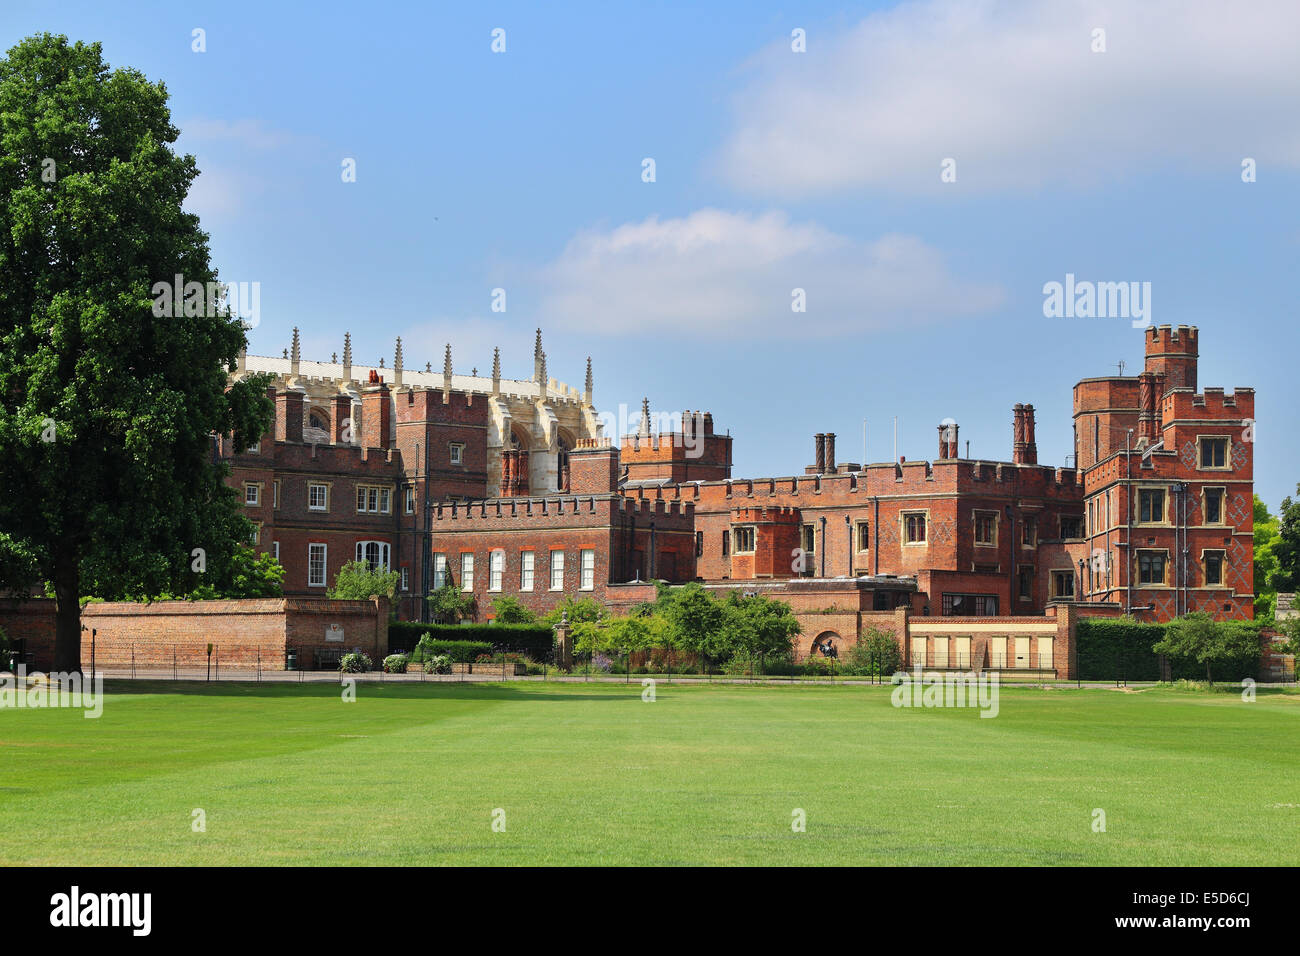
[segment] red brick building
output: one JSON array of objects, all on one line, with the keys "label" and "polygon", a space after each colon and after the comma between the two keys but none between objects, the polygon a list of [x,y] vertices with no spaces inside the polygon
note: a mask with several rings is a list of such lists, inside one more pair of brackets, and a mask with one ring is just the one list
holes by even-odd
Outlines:
[{"label": "red brick building", "polygon": [[638,430],[615,447],[602,437],[589,362],[582,392],[549,378],[538,332],[533,380],[503,380],[495,357],[491,377],[453,375],[449,346],[441,375],[403,369],[400,339],[391,368],[352,365],[349,339],[341,363],[302,362],[296,340],[283,359],[242,357],[236,376],[262,370],[275,376],[276,430],[250,451],[225,448],[264,549],[277,553],[287,569],[286,595],[322,594],[344,562],[359,558],[403,573],[397,604],[402,618],[421,618],[425,594],[446,575],[477,599],[480,620],[500,594],[543,611],[568,594],[623,606],[633,582],[702,580],[721,587],[783,586],[802,594],[818,581],[854,582],[856,612],[888,613],[905,606],[916,616],[1010,618],[1041,615],[1051,606],[1080,603],[1160,621],[1197,608],[1238,619],[1253,615],[1252,521],[1253,391],[1197,390],[1197,329],[1162,327],[1145,331],[1145,368],[1139,375],[1083,379],[1074,388],[1075,469],[1037,463],[1034,406],[1013,407],[1010,461],[959,458],[957,424],[942,423],[934,461],[836,465],[833,433],[816,435],[813,464],[790,477],[732,478],[732,436],[715,433],[711,414],[685,413],[671,430],[652,432],[647,401]]}]

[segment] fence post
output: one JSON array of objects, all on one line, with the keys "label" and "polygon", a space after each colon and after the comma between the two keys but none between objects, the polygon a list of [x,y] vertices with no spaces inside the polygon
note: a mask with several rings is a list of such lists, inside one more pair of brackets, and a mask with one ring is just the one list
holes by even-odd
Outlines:
[{"label": "fence post", "polygon": [[173,645],[173,680],[176,681],[177,679],[177,650],[176,645]]},{"label": "fence post", "polygon": [[131,647],[131,676],[134,681],[136,675],[135,660],[134,649],[134,645],[132,642]]}]

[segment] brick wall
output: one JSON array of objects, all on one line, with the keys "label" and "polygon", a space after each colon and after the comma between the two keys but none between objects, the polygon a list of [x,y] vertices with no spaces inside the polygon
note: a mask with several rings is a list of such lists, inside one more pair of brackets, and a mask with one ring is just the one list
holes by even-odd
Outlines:
[{"label": "brick wall", "polygon": [[[133,655],[137,667],[198,666],[206,664],[208,642],[214,644],[214,657],[225,667],[252,667],[259,661],[265,669],[283,669],[287,647],[298,648],[301,662],[310,667],[312,651],[317,648],[361,649],[377,662],[387,653],[388,602],[305,600],[280,598],[221,601],[161,601],[149,605],[115,601],[87,605],[83,612],[82,666],[90,667],[93,629],[94,660],[97,668],[130,666]],[[49,669],[53,660],[55,605],[52,600],[38,599],[26,602],[0,602],[0,624],[11,637],[28,638],[27,650],[36,655],[35,667]],[[327,641],[326,630],[331,624],[341,628],[343,641]]]}]

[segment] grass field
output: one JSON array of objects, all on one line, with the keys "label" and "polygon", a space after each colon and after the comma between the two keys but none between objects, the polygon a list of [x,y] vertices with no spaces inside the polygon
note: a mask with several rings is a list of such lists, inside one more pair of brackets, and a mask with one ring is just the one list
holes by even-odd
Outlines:
[{"label": "grass field", "polygon": [[[1253,704],[1236,694],[1151,690],[1003,688],[999,717],[980,720],[977,711],[895,709],[887,687],[665,685],[648,704],[635,684],[361,684],[356,703],[343,703],[335,685],[114,683],[97,721],[76,710],[0,710],[0,862],[7,864],[1107,864],[1294,864],[1300,829],[1300,694],[1261,691]],[[791,832],[794,809],[807,812],[807,832]],[[1093,833],[1093,808],[1106,811],[1106,833]],[[190,829],[195,807],[206,813],[206,833]],[[505,833],[490,827],[495,808],[505,810]]]}]

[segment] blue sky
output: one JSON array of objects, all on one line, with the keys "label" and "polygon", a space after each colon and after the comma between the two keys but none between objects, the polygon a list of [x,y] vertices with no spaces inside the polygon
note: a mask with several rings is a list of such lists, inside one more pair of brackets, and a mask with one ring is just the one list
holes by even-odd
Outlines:
[{"label": "blue sky", "polygon": [[[202,174],[192,194],[224,280],[261,282],[261,321],[250,334],[252,352],[278,355],[299,326],[306,358],[328,359],[350,330],[358,362],[392,361],[394,338],[401,334],[408,366],[439,365],[450,341],[457,372],[486,371],[499,344],[507,377],[530,377],[533,328],[543,327],[550,375],[580,386],[587,354],[594,359],[597,405],[709,410],[734,436],[737,475],[793,475],[812,459],[812,433],[836,431],[840,460],[861,459],[863,418],[869,420],[869,460],[890,459],[893,416],[901,417],[900,455],[932,458],[940,420],[956,419],[974,457],[1010,458],[1012,404],[1035,404],[1040,461],[1063,465],[1071,450],[1070,387],[1079,378],[1141,367],[1142,336],[1126,318],[1044,318],[1043,283],[1079,279],[1151,282],[1151,321],[1201,327],[1201,385],[1258,389],[1257,490],[1273,507],[1300,482],[1300,453],[1285,431],[1298,405],[1296,280],[1300,253],[1300,12],[1281,0],[1239,8],[1197,1],[866,4],[544,4],[39,2],[9,0],[0,14],[4,47],[40,30],[103,43],[107,60],[167,82],[182,149],[196,155]],[[790,311],[792,289],[805,289],[807,312]],[[492,289],[506,289],[506,312],[491,312]],[[1241,162],[1255,159],[1258,181],[1242,182]],[[341,181],[343,159],[356,159],[356,182]],[[939,181],[946,158],[956,160],[956,182]],[[491,51],[493,28],[505,29],[505,53]],[[806,52],[791,50],[793,29],[805,31]],[[192,51],[194,29],[205,30],[206,53]],[[655,182],[642,181],[644,158],[655,160]]]}]

